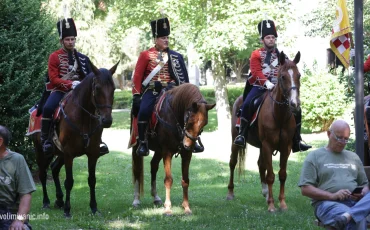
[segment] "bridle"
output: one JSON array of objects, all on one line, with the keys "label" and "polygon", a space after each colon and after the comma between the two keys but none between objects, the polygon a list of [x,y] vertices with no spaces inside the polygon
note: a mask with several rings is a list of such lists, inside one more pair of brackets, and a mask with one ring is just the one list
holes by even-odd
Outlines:
[{"label": "bridle", "polygon": [[[84,144],[84,148],[87,148],[89,145],[91,136],[98,130],[102,127],[102,120],[101,113],[99,109],[104,108],[112,108],[112,105],[106,105],[98,104],[96,98],[96,76],[94,76],[93,79],[92,83],[92,87],[93,91],[92,90],[93,99],[92,103],[95,107],[94,114],[89,112],[88,110],[83,107],[80,103],[75,103],[74,101],[74,104],[78,106],[80,109],[88,114],[90,118],[95,119],[99,122],[98,123],[93,129],[89,129],[89,133],[84,133],[81,129],[70,120],[65,112],[63,107],[63,103],[60,103],[60,109],[66,122],[77,132],[78,132],[83,139]],[[90,122],[91,124],[91,119]]]},{"label": "bridle", "polygon": [[[186,109],[186,113],[184,117],[184,124],[182,127],[181,125],[173,111],[173,110],[169,102],[167,97],[165,97],[166,105],[175,119],[176,123],[175,126],[169,123],[159,116],[159,113],[156,112],[156,116],[159,122],[163,124],[166,128],[170,130],[179,138],[179,142],[180,142],[178,147],[180,151],[184,144],[183,145],[183,140],[185,136],[195,142],[195,141],[200,140],[200,136],[203,130],[204,129],[201,129],[196,137],[190,134],[187,130],[188,123],[192,113],[191,108]],[[206,103],[205,101],[201,101],[200,103]]]}]

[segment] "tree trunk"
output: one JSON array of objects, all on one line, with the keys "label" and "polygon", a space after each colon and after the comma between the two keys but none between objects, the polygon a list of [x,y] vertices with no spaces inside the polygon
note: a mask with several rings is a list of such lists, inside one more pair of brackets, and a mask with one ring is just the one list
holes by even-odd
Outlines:
[{"label": "tree trunk", "polygon": [[224,72],[224,69],[222,64],[221,57],[218,55],[213,58],[212,62],[214,82],[215,95],[216,99],[216,105],[218,125],[218,131],[223,134],[231,136],[231,123],[230,108],[228,98],[228,94]]}]

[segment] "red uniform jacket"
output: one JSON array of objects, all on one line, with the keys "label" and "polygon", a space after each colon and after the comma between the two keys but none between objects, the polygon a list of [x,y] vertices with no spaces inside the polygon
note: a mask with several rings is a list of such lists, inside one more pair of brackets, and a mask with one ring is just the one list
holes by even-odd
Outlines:
[{"label": "red uniform jacket", "polygon": [[[272,80],[272,78],[277,76],[278,68],[279,65],[276,65],[274,69],[273,67],[269,73],[263,74],[262,69],[264,68],[263,65],[265,64],[265,60],[267,52],[263,47],[252,52],[250,60],[250,66],[251,76],[248,80],[251,85],[258,85],[262,86],[265,84],[266,80],[269,80],[274,83],[276,82]],[[278,57],[276,50],[274,50],[274,51],[271,55],[270,64],[275,61]]]},{"label": "red uniform jacket", "polygon": [[364,73],[365,73],[370,71],[370,54],[364,64]]},{"label": "red uniform jacket", "polygon": [[[155,48],[153,47],[148,50],[141,52],[136,65],[134,74],[133,78],[132,89],[132,94],[141,94],[143,89],[142,88],[142,83],[148,76],[152,71],[158,64],[157,59],[159,51]],[[170,60],[170,56],[167,62],[161,69],[151,80],[151,82],[160,80],[162,82],[175,82],[175,79],[171,78],[169,71],[169,69],[168,64]]]}]

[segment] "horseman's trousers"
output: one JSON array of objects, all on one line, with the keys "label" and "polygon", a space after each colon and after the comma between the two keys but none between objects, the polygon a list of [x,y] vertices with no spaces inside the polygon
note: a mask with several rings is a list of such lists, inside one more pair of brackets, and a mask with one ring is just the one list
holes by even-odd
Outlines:
[{"label": "horseman's trousers", "polygon": [[149,121],[149,117],[150,118],[155,105],[156,100],[159,95],[160,94],[155,92],[151,89],[147,89],[143,95],[142,98],[138,115],[138,119],[139,123],[140,121],[144,122],[145,121]]},{"label": "horseman's trousers", "polygon": [[51,93],[46,102],[43,109],[43,118],[49,118],[51,119],[55,110],[59,104],[65,94],[65,92],[57,91],[55,91]]}]

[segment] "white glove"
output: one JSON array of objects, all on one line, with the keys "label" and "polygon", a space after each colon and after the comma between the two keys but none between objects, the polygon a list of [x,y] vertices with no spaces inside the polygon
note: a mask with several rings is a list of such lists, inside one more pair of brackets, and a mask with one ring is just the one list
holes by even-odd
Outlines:
[{"label": "white glove", "polygon": [[72,89],[74,89],[79,83],[80,85],[80,81],[73,81],[72,84]]},{"label": "white glove", "polygon": [[275,85],[268,80],[266,80],[264,86],[265,84],[265,86],[268,90],[272,90],[273,89]]},{"label": "white glove", "polygon": [[355,56],[355,49],[351,49],[350,52],[350,56],[351,58]]}]

